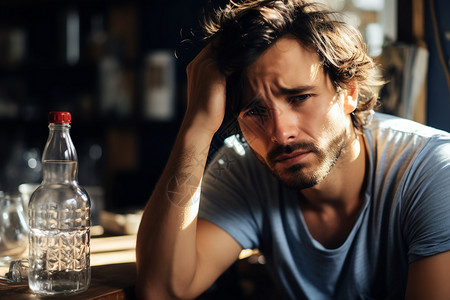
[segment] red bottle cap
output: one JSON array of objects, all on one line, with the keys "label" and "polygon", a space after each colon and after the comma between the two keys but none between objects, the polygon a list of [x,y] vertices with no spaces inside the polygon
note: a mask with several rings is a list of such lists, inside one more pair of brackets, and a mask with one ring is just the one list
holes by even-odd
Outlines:
[{"label": "red bottle cap", "polygon": [[49,123],[54,123],[58,124],[71,123],[71,116],[70,112],[50,112],[48,118]]}]

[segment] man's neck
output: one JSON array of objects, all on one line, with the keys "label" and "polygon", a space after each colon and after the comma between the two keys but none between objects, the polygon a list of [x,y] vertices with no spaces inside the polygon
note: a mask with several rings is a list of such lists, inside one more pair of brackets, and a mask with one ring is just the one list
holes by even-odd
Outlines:
[{"label": "man's neck", "polygon": [[343,243],[353,227],[360,212],[363,206],[365,179],[366,161],[366,151],[363,135],[357,136],[355,135],[344,151],[330,174],[319,184],[311,188],[300,191],[300,198],[303,215],[309,230],[312,236],[323,245],[328,248],[335,248]]}]

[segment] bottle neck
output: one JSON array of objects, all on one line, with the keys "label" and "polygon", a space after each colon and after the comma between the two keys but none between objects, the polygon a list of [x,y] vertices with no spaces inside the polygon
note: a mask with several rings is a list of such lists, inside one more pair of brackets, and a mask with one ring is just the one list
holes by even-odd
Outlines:
[{"label": "bottle neck", "polygon": [[68,183],[77,181],[77,156],[76,151],[70,136],[70,124],[57,124],[49,123],[49,136],[44,150],[42,159],[43,169],[43,183]]},{"label": "bottle neck", "polygon": [[44,161],[42,165],[43,169],[43,184],[77,184],[77,162],[73,161],[53,161]]}]

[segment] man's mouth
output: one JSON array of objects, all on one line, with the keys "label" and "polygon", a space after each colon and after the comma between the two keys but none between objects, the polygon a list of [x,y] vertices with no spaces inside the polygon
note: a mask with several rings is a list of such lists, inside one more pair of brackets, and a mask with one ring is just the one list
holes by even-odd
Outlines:
[{"label": "man's mouth", "polygon": [[288,154],[286,153],[278,155],[274,160],[274,163],[278,163],[290,165],[294,164],[298,164],[302,162],[311,152],[312,151],[308,151],[299,149]]},{"label": "man's mouth", "polygon": [[311,143],[305,143],[295,143],[288,145],[279,145],[274,148],[268,153],[267,157],[267,161],[272,167],[278,164],[289,166],[303,163],[306,158],[310,156],[308,154],[317,153],[317,148]]}]

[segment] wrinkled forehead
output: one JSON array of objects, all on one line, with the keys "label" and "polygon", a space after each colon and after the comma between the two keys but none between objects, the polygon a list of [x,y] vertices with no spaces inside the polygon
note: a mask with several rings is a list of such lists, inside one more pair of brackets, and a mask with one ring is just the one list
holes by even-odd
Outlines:
[{"label": "wrinkled forehead", "polygon": [[257,96],[262,98],[270,96],[276,96],[290,90],[295,90],[304,89],[304,87],[319,87],[325,83],[327,75],[324,72],[323,66],[316,52],[302,46],[298,40],[292,37],[287,37],[279,40],[245,69],[244,76],[244,88],[243,101],[247,102]]}]

